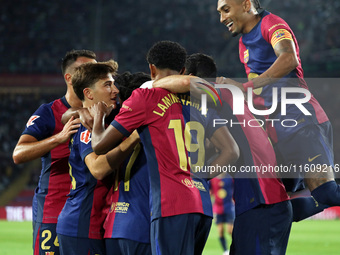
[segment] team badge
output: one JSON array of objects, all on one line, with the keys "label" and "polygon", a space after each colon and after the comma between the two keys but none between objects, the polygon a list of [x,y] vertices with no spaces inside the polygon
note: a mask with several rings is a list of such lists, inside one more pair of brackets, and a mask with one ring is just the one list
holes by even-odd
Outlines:
[{"label": "team badge", "polygon": [[34,121],[39,118],[41,117],[37,115],[32,115],[28,121],[26,125],[27,129],[30,125],[31,126],[35,124]]},{"label": "team badge", "polygon": [[186,179],[182,180],[182,183],[186,186],[190,188],[194,188],[195,187],[193,183],[190,179],[184,178]]},{"label": "team badge", "polygon": [[91,133],[87,130],[82,132],[81,131],[80,137],[80,141],[86,144],[88,144],[91,140]]},{"label": "team badge", "polygon": [[249,50],[248,48],[245,52],[244,50],[244,63],[247,63],[249,60]]}]

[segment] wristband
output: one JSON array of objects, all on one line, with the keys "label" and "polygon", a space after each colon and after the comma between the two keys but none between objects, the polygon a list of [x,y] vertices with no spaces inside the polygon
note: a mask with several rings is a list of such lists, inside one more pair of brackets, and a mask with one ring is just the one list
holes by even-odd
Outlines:
[{"label": "wristband", "polygon": [[254,84],[252,80],[249,81],[245,83],[243,83],[243,87],[245,91],[246,93],[247,91],[247,89],[250,88],[254,89]]}]

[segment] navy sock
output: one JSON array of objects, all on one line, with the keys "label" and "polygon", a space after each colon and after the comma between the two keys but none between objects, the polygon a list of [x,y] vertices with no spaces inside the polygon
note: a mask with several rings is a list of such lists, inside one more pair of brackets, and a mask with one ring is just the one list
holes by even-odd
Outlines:
[{"label": "navy sock", "polygon": [[224,237],[220,237],[219,240],[222,246],[224,251],[228,250],[227,249],[227,243],[225,238]]},{"label": "navy sock", "polygon": [[291,199],[292,206],[293,210],[293,222],[297,222],[312,216],[322,211],[329,206],[322,204],[321,204],[316,201],[313,197],[299,197],[297,198]]},{"label": "navy sock", "polygon": [[314,189],[311,193],[311,194],[315,199],[317,201],[320,203],[325,204],[329,206],[340,206],[340,186],[334,181],[330,181],[325,183]]}]

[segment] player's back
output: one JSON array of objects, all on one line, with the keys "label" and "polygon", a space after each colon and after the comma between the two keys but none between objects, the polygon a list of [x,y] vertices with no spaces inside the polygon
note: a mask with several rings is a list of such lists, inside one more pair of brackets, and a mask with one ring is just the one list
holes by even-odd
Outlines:
[{"label": "player's back", "polygon": [[130,98],[125,101],[119,114],[113,122],[112,125],[127,136],[137,127],[145,150],[149,169],[151,186],[151,199],[152,219],[190,213],[204,213],[200,193],[191,177],[187,151],[184,142],[184,136],[185,124],[182,112],[182,106],[178,97],[166,90],[162,89],[135,89]]},{"label": "player's back", "polygon": [[[68,141],[51,150],[51,151],[41,157],[42,167],[41,174],[39,180],[38,187],[36,188],[33,206],[33,220],[37,222],[48,223],[57,223],[57,218],[65,203],[70,187],[70,183],[68,161],[69,154]],[[29,120],[23,133],[34,137],[39,141],[58,133],[62,131],[63,125],[61,122],[61,116],[70,106],[64,97],[47,104],[41,105]],[[43,210],[38,210],[39,207]]]},{"label": "player's back", "polygon": [[[122,238],[143,243],[150,243],[150,217],[149,194],[150,185],[149,180],[149,176],[146,158],[142,144],[137,144],[134,149],[133,153],[125,161],[118,174],[116,175],[115,182],[110,195],[110,201],[111,207],[104,224],[105,232],[105,238]],[[134,228],[134,232],[130,230]]]},{"label": "player's back", "polygon": [[234,175],[234,196],[237,215],[245,211],[255,207],[260,204],[271,204],[280,202],[288,199],[284,186],[274,171],[266,171],[263,169],[273,169],[276,165],[276,159],[274,150],[266,133],[259,123],[255,125],[256,120],[249,110],[245,103],[244,107],[245,111],[243,115],[233,115],[233,98],[231,92],[226,89],[221,89],[222,104],[221,109],[218,113],[223,118],[235,124],[228,126],[230,132],[239,146],[240,152],[240,157],[236,164],[237,168],[241,171]]}]

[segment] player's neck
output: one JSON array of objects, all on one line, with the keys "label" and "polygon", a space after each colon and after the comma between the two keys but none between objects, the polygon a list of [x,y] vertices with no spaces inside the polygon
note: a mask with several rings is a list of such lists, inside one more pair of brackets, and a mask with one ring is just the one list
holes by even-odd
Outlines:
[{"label": "player's neck", "polygon": [[242,33],[244,34],[248,33],[260,22],[261,18],[261,16],[259,15],[252,15],[246,23],[246,24],[245,28],[244,28]]},{"label": "player's neck", "polygon": [[74,92],[70,92],[70,90],[68,89],[65,95],[66,100],[72,108],[73,107],[82,107],[82,103],[79,98],[78,98]]},{"label": "player's neck", "polygon": [[168,69],[159,70],[158,68],[158,71],[156,75],[154,81],[155,79],[155,81],[168,76],[173,75],[179,75],[179,72],[177,71],[172,70]]}]

